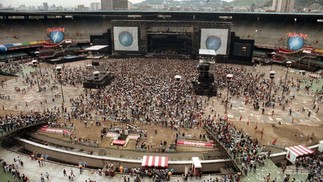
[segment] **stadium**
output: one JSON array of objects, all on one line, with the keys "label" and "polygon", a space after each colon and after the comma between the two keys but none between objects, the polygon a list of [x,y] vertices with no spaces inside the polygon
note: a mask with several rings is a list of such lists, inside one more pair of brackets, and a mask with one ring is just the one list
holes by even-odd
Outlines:
[{"label": "stadium", "polygon": [[[248,174],[263,166],[280,182],[287,177],[278,173],[277,168],[288,168],[288,174],[300,181],[312,175],[311,180],[322,179],[321,166],[302,167],[298,173],[299,167],[294,167],[304,158],[322,162],[323,139],[322,128],[322,112],[323,84],[321,70],[323,66],[323,42],[322,31],[323,15],[312,13],[270,13],[141,11],[55,12],[25,12],[3,11],[0,15],[0,25],[2,32],[0,36],[1,111],[0,115],[2,151],[15,151],[11,156],[28,156],[24,160],[42,167],[36,174],[24,174],[32,180],[38,180],[48,165],[58,165],[60,170],[73,167],[80,171],[80,175],[68,174],[78,181],[85,180],[88,176],[99,181],[106,179],[119,181],[128,177],[138,181],[138,177],[148,181],[207,180],[224,178],[247,181],[268,177],[268,173]],[[88,174],[82,176],[84,169]],[[12,152],[4,152],[7,156]]]}]

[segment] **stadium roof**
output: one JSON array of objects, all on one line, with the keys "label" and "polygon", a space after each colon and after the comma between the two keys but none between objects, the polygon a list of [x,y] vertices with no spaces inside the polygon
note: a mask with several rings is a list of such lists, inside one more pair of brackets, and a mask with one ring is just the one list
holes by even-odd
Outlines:
[{"label": "stadium roof", "polygon": [[323,17],[323,13],[306,13],[284,12],[233,12],[215,11],[211,12],[207,11],[150,11],[144,10],[146,11],[132,10],[116,10],[110,11],[112,10],[100,11],[14,11],[0,10],[0,16],[12,16],[16,15],[27,16],[34,16],[38,15],[42,16],[42,15],[46,16],[55,15],[85,15],[94,16],[92,15],[102,16],[107,15],[105,16],[114,15],[141,15],[154,14],[158,15],[167,14],[179,14],[183,15],[194,14],[205,15],[210,14],[214,15],[214,14],[222,16],[248,15],[265,16],[304,16],[312,16],[319,17],[317,18]]},{"label": "stadium roof", "polygon": [[38,19],[36,20],[45,19],[93,19],[97,20],[101,19],[110,20],[126,20],[137,21],[135,20],[144,21],[152,20],[169,21],[179,21],[200,22],[204,21],[211,22],[220,22],[218,23],[230,22],[246,20],[249,21],[272,21],[270,22],[285,21],[283,22],[297,21],[309,23],[318,23],[322,24],[323,17],[323,13],[291,13],[269,12],[213,12],[191,11],[137,11],[133,10],[129,11],[124,10],[106,11],[36,11],[32,12],[28,11],[0,11],[0,20],[3,19],[4,21],[9,20],[19,20]]},{"label": "stadium roof", "polygon": [[114,13],[164,13],[183,13],[181,14],[190,13],[199,13],[203,14],[208,13],[213,13],[219,14],[217,13],[228,14],[273,14],[294,15],[321,15],[322,17],[322,13],[312,13],[300,12],[302,13],[294,12],[242,12],[214,11],[176,11],[156,10],[109,10],[89,11],[18,11],[4,10],[0,10],[1,13],[14,13],[35,14],[51,14],[55,13],[62,14],[60,13],[73,14],[102,14],[109,13],[107,14]]}]

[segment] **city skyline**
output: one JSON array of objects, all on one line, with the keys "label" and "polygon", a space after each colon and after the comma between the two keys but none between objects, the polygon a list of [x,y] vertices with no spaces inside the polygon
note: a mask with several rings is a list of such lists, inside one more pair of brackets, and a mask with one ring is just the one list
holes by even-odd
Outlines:
[{"label": "city skyline", "polygon": [[[89,7],[91,3],[96,2],[101,3],[101,0],[67,0],[69,1],[63,0],[27,0],[29,1],[21,0],[1,0],[0,3],[5,7],[11,6],[12,7],[19,7],[20,5],[31,6],[39,6],[43,5],[44,2],[48,3],[48,5],[50,5],[54,4],[57,6],[70,7],[74,7],[81,4]],[[143,1],[145,0],[127,0],[130,2],[134,3],[138,3]]]},{"label": "city skyline", "polygon": [[[29,6],[40,6],[44,4],[42,3],[48,3],[48,5],[52,5],[53,4],[57,6],[68,7],[75,7],[79,5],[84,5],[88,7],[92,6],[91,5],[91,3],[96,2],[101,3],[101,0],[67,0],[69,1],[63,0],[27,0],[29,1],[21,0],[1,0],[0,3],[4,7],[18,7],[22,5]],[[134,3],[139,3],[144,1],[146,0],[127,0],[130,2],[136,4]],[[228,2],[234,1],[232,0],[222,0]],[[177,1],[184,1],[182,0],[174,0]]]}]

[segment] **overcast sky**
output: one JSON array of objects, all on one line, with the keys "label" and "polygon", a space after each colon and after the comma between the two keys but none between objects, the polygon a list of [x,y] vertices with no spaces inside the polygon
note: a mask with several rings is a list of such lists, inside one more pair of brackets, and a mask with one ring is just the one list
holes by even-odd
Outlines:
[{"label": "overcast sky", "polygon": [[[13,7],[17,7],[21,5],[32,6],[38,6],[43,4],[43,2],[47,2],[50,5],[54,4],[57,6],[62,5],[60,6],[67,7],[71,7],[76,6],[80,4],[87,5],[85,6],[90,6],[90,3],[95,2],[101,2],[101,0],[0,0],[0,4],[1,2],[3,6],[7,6],[11,5]],[[134,3],[142,2],[144,0],[127,0]]]}]

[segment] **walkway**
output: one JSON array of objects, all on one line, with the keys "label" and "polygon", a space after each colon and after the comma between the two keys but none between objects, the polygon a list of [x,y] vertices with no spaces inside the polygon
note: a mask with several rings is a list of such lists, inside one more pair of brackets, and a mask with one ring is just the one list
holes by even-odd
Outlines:
[{"label": "walkway", "polygon": [[[0,148],[0,155],[2,159],[9,163],[13,163],[13,159],[19,157],[24,163],[24,167],[19,167],[19,173],[27,175],[31,182],[35,182],[40,181],[41,173],[44,174],[47,172],[50,174],[49,182],[67,182],[69,181],[68,177],[64,177],[63,173],[63,169],[66,169],[68,175],[72,169],[75,176],[74,181],[79,182],[83,182],[89,179],[94,180],[98,182],[104,181],[115,182],[119,182],[123,181],[123,175],[119,174],[112,178],[104,176],[99,176],[96,170],[93,175],[90,170],[86,169],[81,175],[77,166],[72,166],[58,163],[50,162],[46,162],[43,167],[39,167],[37,161],[33,160],[26,156],[18,154],[3,148]],[[188,179],[189,182],[197,182],[201,181],[201,182],[210,180],[211,178],[213,179],[217,178],[222,179],[222,176],[218,175],[204,175],[200,181],[194,178]],[[171,176],[171,182],[183,181],[181,176]],[[146,177],[142,179],[142,182],[151,182],[152,179]],[[133,176],[130,181],[133,182],[135,178]],[[0,178],[1,182],[2,179]],[[184,168],[183,171],[184,173]]]},{"label": "walkway", "polygon": [[276,177],[277,179],[276,181],[280,182],[283,181],[284,177],[284,175],[287,174],[288,174],[292,177],[290,179],[296,178],[295,179],[297,180],[295,182],[305,181],[306,177],[307,179],[307,175],[306,173],[298,174],[294,174],[293,171],[289,170],[285,170],[287,171],[283,175],[281,172],[282,170],[275,165],[271,160],[266,160],[265,166],[257,168],[256,173],[250,172],[248,174],[243,180],[242,178],[242,182],[250,182],[261,181],[265,181],[264,178],[265,177],[270,173],[270,181],[273,181]]}]

